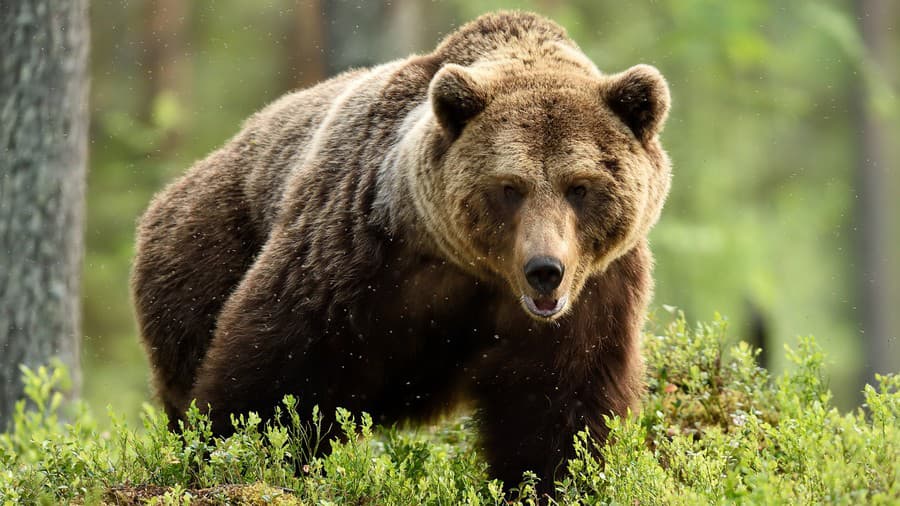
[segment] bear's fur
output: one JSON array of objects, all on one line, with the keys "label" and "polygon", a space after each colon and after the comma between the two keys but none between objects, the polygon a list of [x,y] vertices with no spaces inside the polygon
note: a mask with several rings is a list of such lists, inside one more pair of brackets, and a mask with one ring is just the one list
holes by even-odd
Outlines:
[{"label": "bear's fur", "polygon": [[[369,412],[381,423],[425,419],[448,411],[465,398],[476,408],[482,444],[493,475],[515,485],[529,468],[550,488],[555,471],[572,450],[573,434],[587,426],[598,441],[606,438],[603,416],[635,408],[643,386],[639,337],[652,287],[646,235],[658,216],[669,187],[670,164],[657,138],[670,105],[667,86],[656,69],[642,64],[616,75],[601,74],[558,25],[532,14],[506,12],[483,16],[450,34],[433,53],[345,73],[314,87],[286,95],[249,119],[240,133],[156,196],[140,223],[132,286],[141,333],[150,358],[158,394],[174,423],[194,398],[209,411],[216,434],[230,432],[229,413],[255,411],[267,418],[285,394],[295,394],[305,406],[317,404],[327,416],[337,407]],[[561,268],[553,282],[538,290],[524,270],[534,258],[553,258]]]}]

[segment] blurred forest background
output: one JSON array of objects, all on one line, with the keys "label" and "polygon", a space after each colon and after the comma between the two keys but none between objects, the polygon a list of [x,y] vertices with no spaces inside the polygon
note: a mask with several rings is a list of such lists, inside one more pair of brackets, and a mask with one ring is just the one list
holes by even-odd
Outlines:
[{"label": "blurred forest background", "polygon": [[352,66],[364,66],[432,49],[444,34],[480,13],[504,7],[540,12],[559,22],[604,72],[617,72],[642,61],[657,66],[670,81],[674,106],[662,139],[674,162],[674,189],[651,241],[657,257],[655,307],[677,306],[691,319],[709,319],[717,311],[729,317],[734,338],[765,339],[775,371],[782,367],[782,344],[813,333],[830,354],[830,385],[844,408],[857,404],[862,383],[876,366],[884,372],[900,370],[900,276],[896,259],[900,253],[899,196],[900,125],[897,98],[900,7],[890,0],[869,2],[876,11],[862,12],[852,0],[741,1],[687,0],[590,0],[513,2],[486,0],[417,1],[262,0],[256,1],[96,0],[91,3],[92,43],[91,133],[86,254],[84,269],[84,390],[93,407],[136,415],[140,404],[150,398],[146,360],[138,342],[127,286],[135,221],[155,192],[237,131],[243,119],[286,91],[309,85]]}]

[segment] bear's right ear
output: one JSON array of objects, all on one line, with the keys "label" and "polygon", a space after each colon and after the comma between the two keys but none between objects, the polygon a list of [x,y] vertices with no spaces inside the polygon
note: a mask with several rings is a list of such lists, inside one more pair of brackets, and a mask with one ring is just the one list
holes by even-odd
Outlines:
[{"label": "bear's right ear", "polygon": [[458,138],[467,123],[487,106],[488,96],[484,89],[477,83],[470,71],[460,65],[452,64],[447,64],[434,75],[429,88],[429,95],[435,116],[443,129],[449,133],[452,139]]}]

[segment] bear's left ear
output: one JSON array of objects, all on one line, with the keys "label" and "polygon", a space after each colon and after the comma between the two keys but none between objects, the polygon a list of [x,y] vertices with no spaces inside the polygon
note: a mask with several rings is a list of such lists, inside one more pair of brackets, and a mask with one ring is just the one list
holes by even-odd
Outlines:
[{"label": "bear's left ear", "polygon": [[436,118],[443,129],[449,133],[452,139],[458,137],[467,123],[484,109],[488,102],[488,95],[485,90],[475,79],[471,72],[464,67],[454,64],[447,64],[433,76],[429,89],[429,96]]},{"label": "bear's left ear", "polygon": [[653,66],[640,64],[620,73],[608,77],[601,85],[601,95],[615,114],[632,130],[637,138],[643,142],[651,139],[661,130],[670,106],[670,96],[667,83],[659,71]]}]

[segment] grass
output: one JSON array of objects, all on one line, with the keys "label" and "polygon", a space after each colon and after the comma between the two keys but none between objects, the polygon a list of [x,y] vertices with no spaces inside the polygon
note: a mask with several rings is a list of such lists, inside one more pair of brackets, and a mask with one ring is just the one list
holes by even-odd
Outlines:
[{"label": "grass", "polygon": [[[786,354],[795,367],[776,379],[755,364],[756,351],[742,343],[727,347],[726,324],[720,319],[691,327],[679,316],[661,330],[644,337],[648,390],[641,414],[608,420],[611,442],[601,448],[583,432],[573,440],[577,454],[556,484],[558,504],[900,504],[900,375],[880,376],[878,386],[865,388],[865,406],[846,414],[834,408],[822,374],[824,357],[812,338],[803,338]],[[413,432],[373,427],[370,416],[339,410],[335,432],[357,436],[326,440],[319,425],[305,426],[296,413],[304,408],[287,396],[282,407],[294,422],[283,425],[265,425],[254,414],[236,419],[237,433],[225,440],[211,437],[208,422],[194,409],[190,414],[191,428],[180,437],[167,431],[165,417],[156,407],[144,406],[141,428],[129,427],[117,413],[108,413],[110,430],[104,430],[84,405],[62,403],[67,377],[61,368],[43,367],[36,370],[23,369],[28,401],[19,402],[11,431],[0,435],[0,504],[70,503],[91,504],[537,504],[534,476],[527,473],[513,491],[505,495],[502,483],[489,480],[475,443],[472,419],[464,417]],[[325,457],[311,459],[316,445],[331,445]]]}]

